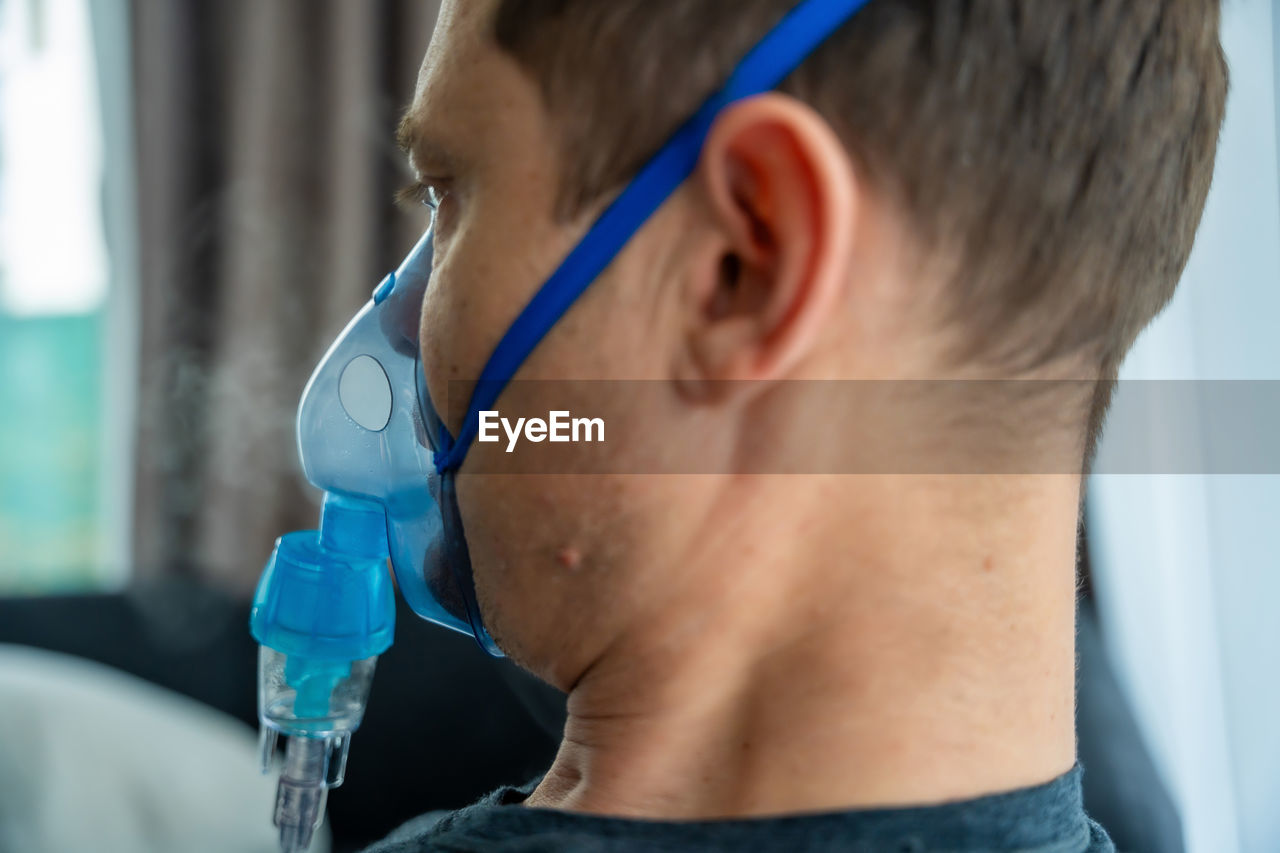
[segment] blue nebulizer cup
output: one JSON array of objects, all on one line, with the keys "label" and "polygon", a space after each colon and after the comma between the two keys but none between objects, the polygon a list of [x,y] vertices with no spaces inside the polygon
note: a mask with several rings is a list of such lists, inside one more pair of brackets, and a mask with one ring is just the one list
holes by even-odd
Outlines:
[{"label": "blue nebulizer cup", "polygon": [[395,614],[394,590],[388,573],[384,513],[375,505],[331,494],[325,500],[320,531],[290,533],[279,539],[259,585],[252,612],[251,631],[259,643],[259,698],[260,738],[264,771],[271,769],[280,737],[286,740],[274,816],[285,853],[306,850],[323,816],[328,790],[342,783],[350,740],[363,717],[378,656],[392,644]]}]

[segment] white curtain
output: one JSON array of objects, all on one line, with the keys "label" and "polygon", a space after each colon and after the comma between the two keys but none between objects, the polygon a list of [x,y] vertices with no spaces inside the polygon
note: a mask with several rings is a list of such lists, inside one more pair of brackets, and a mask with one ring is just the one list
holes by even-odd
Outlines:
[{"label": "white curtain", "polygon": [[[1182,811],[1188,853],[1272,853],[1280,849],[1280,604],[1280,476],[1112,475],[1094,476],[1089,489],[1090,548],[1104,633],[1151,746]],[[1280,380],[1280,180],[1277,175],[1277,41],[1280,13],[1271,0],[1225,1],[1223,41],[1231,68],[1232,86],[1215,179],[1198,241],[1174,304],[1145,334],[1122,371],[1122,379]],[[1162,424],[1159,412],[1151,412],[1151,440],[1158,443]]]}]

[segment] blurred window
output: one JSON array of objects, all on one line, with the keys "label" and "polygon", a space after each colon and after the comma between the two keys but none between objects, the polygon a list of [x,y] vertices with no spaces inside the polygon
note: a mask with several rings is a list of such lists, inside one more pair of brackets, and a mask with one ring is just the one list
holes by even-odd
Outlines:
[{"label": "blurred window", "polygon": [[100,584],[101,553],[105,536],[101,478],[104,453],[104,332],[110,273],[103,214],[103,137],[89,0],[0,0],[0,593]]}]

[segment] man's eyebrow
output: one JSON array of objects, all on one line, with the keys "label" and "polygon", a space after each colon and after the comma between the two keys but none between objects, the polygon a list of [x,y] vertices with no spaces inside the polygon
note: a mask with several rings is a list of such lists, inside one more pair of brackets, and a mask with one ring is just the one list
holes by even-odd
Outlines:
[{"label": "man's eyebrow", "polygon": [[451,171],[457,168],[457,158],[439,140],[425,134],[422,129],[425,123],[418,111],[412,109],[401,118],[396,134],[396,142],[401,151],[409,157],[414,167],[425,172],[433,172],[439,170]]},{"label": "man's eyebrow", "polygon": [[407,156],[411,156],[412,154],[417,134],[416,128],[417,124],[416,114],[411,108],[401,117],[396,133],[396,142],[401,151]]}]

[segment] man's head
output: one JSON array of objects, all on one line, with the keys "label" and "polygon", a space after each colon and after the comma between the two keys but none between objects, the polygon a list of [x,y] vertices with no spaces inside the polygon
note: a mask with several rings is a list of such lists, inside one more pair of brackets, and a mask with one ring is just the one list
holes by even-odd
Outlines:
[{"label": "man's head", "polygon": [[[695,174],[648,223],[525,364],[518,378],[648,380],[672,387],[651,415],[667,437],[700,427],[724,436],[726,473],[749,430],[807,416],[782,410],[772,386],[756,381],[725,390],[721,380],[860,379],[1110,375],[1142,327],[1168,302],[1187,257],[1208,187],[1226,88],[1216,1],[1116,0],[1101,2],[874,0],[774,93],[730,106],[714,126]],[[436,270],[424,307],[422,337],[428,385],[441,410],[461,414],[456,404],[520,309],[585,231],[592,218],[795,0],[744,0],[731,7],[694,0],[472,0],[445,4],[402,135],[420,179],[444,196],[437,215]],[[458,483],[484,613],[498,640],[562,687],[573,681],[603,646],[680,598],[716,585],[670,565],[673,556],[712,547],[697,522],[725,497],[710,482],[477,476]],[[658,438],[610,450],[636,457],[635,471],[664,448]],[[1083,435],[1090,407],[1073,398],[1072,420]],[[591,401],[602,414],[625,403],[620,392]],[[477,445],[471,457],[502,451]]]},{"label": "man's head", "polygon": [[[1217,0],[1112,0],[1101,2],[878,0],[868,6],[780,89],[815,108],[838,134],[853,161],[857,177],[897,204],[924,252],[955,264],[940,296],[941,320],[954,323],[969,354],[1003,371],[1082,354],[1111,365],[1118,361],[1143,326],[1166,304],[1186,262],[1207,190],[1226,93],[1226,67],[1219,46]],[[621,185],[795,0],[746,0],[727,6],[694,0],[594,2],[590,0],[501,0],[493,27],[497,42],[539,86],[557,129],[562,213],[573,214]]]}]

